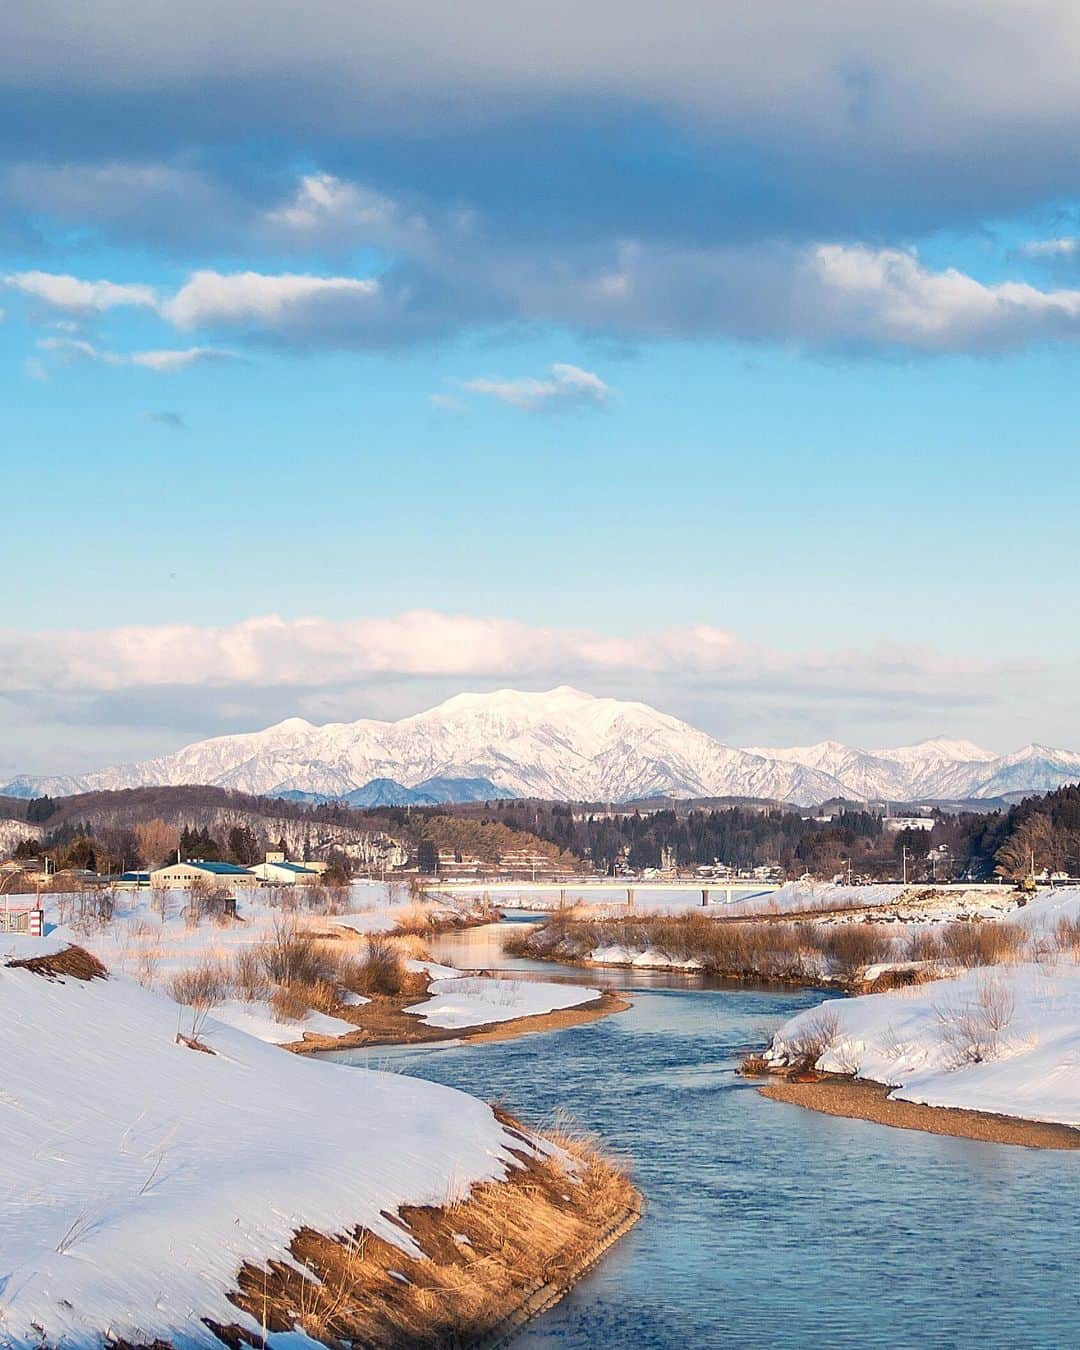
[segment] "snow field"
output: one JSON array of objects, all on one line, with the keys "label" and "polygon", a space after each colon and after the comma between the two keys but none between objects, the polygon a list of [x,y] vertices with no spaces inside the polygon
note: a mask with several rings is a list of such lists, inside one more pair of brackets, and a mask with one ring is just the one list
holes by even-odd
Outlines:
[{"label": "snow field", "polygon": [[601,997],[601,990],[550,982],[492,978],[459,975],[453,978],[435,979],[430,986],[430,999],[404,1010],[418,1016],[428,1025],[451,1029],[501,1022],[523,1017],[539,1015],[580,1005]]},{"label": "snow field", "polygon": [[[417,1079],[296,1058],[210,1017],[200,1033],[212,1055],[176,1043],[178,1006],[122,974],[84,983],[0,967],[0,1022],[6,1029],[0,1119],[0,1343],[14,1347],[99,1342],[103,1334],[143,1344],[158,1337],[179,1346],[218,1345],[203,1318],[259,1328],[226,1299],[242,1261],[288,1260],[287,1243],[301,1223],[335,1235],[361,1224],[406,1251],[410,1238],[382,1215],[404,1204],[446,1204],[480,1180],[501,1179],[514,1164],[507,1148],[519,1146],[483,1103],[456,1091]],[[5,949],[32,956],[55,947],[54,943],[6,939]]]}]

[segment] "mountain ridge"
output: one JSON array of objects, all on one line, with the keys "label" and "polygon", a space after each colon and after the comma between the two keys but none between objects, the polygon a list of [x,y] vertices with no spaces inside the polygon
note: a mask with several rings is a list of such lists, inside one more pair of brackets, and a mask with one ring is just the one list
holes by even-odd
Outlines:
[{"label": "mountain ridge", "polygon": [[456,785],[473,800],[490,786],[493,795],[532,796],[560,800],[628,801],[654,797],[754,797],[810,806],[836,797],[898,801],[984,799],[1024,790],[1043,791],[1080,778],[1080,753],[1034,744],[1001,756],[968,742],[939,737],[894,749],[865,750],[835,741],[785,748],[727,746],[688,724],[643,703],[596,697],[564,685],[540,694],[506,689],[487,694],[463,693],[396,722],[368,719],[319,725],[293,717],[261,730],[193,742],[173,754],[81,775],[19,776],[0,789],[9,796],[56,796],[129,787],[202,783],[263,795],[299,795],[358,801],[388,792],[408,798],[435,784],[441,800],[455,800]]}]

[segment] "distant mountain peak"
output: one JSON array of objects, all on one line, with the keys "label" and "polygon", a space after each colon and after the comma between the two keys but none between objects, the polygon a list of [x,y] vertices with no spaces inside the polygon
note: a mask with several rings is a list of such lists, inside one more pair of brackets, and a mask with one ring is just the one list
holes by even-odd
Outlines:
[{"label": "distant mountain peak", "polygon": [[1046,790],[1080,778],[1080,755],[1031,744],[1011,756],[997,756],[970,742],[938,736],[911,746],[871,752],[833,740],[783,749],[731,747],[647,704],[594,696],[566,684],[544,691],[463,692],[432,708],[394,722],[372,720],[316,725],[295,716],[259,732],[211,738],[157,759],[83,775],[16,779],[5,790],[21,796],[55,795],[147,785],[202,783],[254,793],[369,801],[474,800],[497,795],[536,796],[564,800],[623,801],[659,796],[765,798],[808,807],[833,798],[897,802],[989,797],[1016,792]]}]

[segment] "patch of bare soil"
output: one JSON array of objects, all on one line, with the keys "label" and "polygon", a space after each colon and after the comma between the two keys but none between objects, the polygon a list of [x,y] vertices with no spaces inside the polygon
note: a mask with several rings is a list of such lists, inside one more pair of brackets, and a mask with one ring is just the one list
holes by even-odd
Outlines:
[{"label": "patch of bare soil", "polygon": [[[276,1260],[266,1268],[245,1264],[231,1300],[269,1331],[300,1329],[325,1345],[416,1350],[501,1346],[517,1327],[556,1302],[641,1214],[641,1199],[622,1169],[586,1145],[558,1139],[575,1157],[570,1170],[558,1158],[540,1161],[530,1152],[514,1150],[520,1165],[505,1182],[474,1185],[466,1199],[443,1207],[403,1206],[396,1215],[385,1215],[416,1243],[422,1254],[415,1258],[363,1227],[337,1238],[302,1228],[291,1242],[291,1255],[318,1278],[318,1284]],[[497,1111],[501,1121],[516,1130],[515,1122]],[[214,1328],[227,1341],[234,1329]]]},{"label": "patch of bare soil", "polygon": [[374,997],[368,1004],[336,1008],[334,1015],[353,1023],[358,1028],[337,1038],[307,1033],[303,1040],[283,1047],[299,1054],[309,1054],[333,1049],[458,1041],[492,1041],[509,1039],[532,1033],[561,1029],[586,1023],[627,1009],[631,1004],[609,991],[599,997],[576,1007],[494,1023],[451,1029],[427,1025],[416,1016],[405,1012],[404,1006],[418,1002],[417,994],[388,997]]},{"label": "patch of bare soil", "polygon": [[5,966],[12,969],[24,969],[51,979],[73,978],[84,981],[108,978],[106,967],[95,957],[83,948],[72,945],[57,953],[8,961]]},{"label": "patch of bare soil", "polygon": [[1080,1131],[1067,1126],[957,1108],[934,1107],[888,1099],[890,1088],[880,1083],[841,1076],[824,1076],[812,1081],[782,1079],[765,1084],[758,1090],[769,1099],[795,1104],[830,1115],[861,1119],[892,1127],[998,1143],[1048,1149],[1080,1149]]}]

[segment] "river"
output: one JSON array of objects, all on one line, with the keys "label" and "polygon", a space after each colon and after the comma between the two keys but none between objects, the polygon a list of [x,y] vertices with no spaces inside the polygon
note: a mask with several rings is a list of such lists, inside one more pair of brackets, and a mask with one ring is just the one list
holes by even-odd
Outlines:
[{"label": "river", "polygon": [[[537,1124],[563,1110],[629,1159],[648,1206],[644,1219],[560,1305],[523,1331],[515,1345],[600,1350],[695,1350],[699,1347],[1063,1347],[1080,1345],[1080,1287],[1074,1267],[1080,1248],[1080,1170],[1075,1153],[1040,1151],[934,1136],[824,1116],[764,1099],[734,1072],[743,1048],[763,1043],[785,1017],[820,1000],[820,992],[713,987],[690,977],[606,971],[601,982],[635,992],[630,1011],[568,1030],[473,1046],[345,1052],[335,1058],[417,1074],[502,1103]],[[465,968],[497,966],[596,984],[599,972],[518,962],[500,952],[506,924],[446,936],[437,943],[436,959]]]}]

